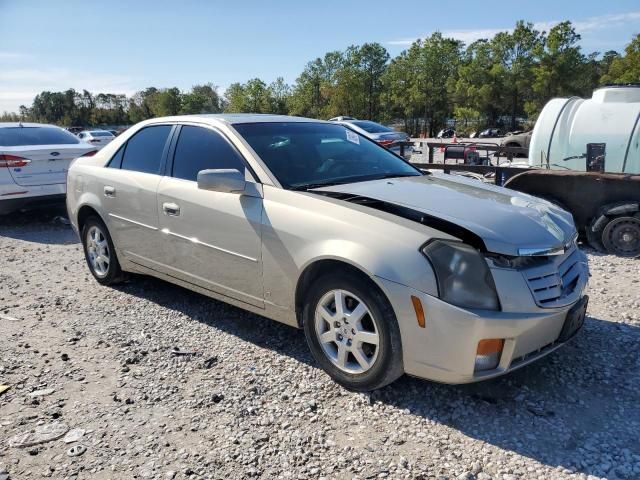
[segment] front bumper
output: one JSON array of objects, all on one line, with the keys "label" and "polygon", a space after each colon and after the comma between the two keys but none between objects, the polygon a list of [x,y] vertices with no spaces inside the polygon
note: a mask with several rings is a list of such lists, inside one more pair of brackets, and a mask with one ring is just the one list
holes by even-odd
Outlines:
[{"label": "front bumper", "polygon": [[[475,382],[499,376],[533,362],[559,348],[563,343],[558,340],[569,310],[584,296],[587,274],[586,269],[575,292],[575,300],[562,308],[547,309],[537,308],[532,300],[519,308],[529,310],[525,313],[514,311],[502,311],[467,310],[457,307],[425,293],[382,278],[378,279],[393,307],[398,320],[402,340],[404,369],[407,374],[444,383],[457,384]],[[504,338],[504,346],[497,369],[474,372],[477,348],[479,340]],[[418,324],[410,296],[417,296],[422,303],[425,314],[425,327],[421,328]],[[524,284],[524,292],[529,293]]]}]

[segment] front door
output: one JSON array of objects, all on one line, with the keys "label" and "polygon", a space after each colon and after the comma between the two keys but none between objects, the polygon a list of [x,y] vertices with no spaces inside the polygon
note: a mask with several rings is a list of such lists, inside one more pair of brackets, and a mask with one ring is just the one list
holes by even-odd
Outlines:
[{"label": "front door", "polygon": [[158,187],[158,206],[160,227],[164,238],[164,262],[174,276],[213,291],[260,307],[264,306],[263,295],[261,244],[261,232],[262,198],[257,194],[253,196],[203,190],[197,187],[197,172],[207,169],[236,169],[244,173],[250,181],[254,181],[241,155],[222,134],[212,128],[188,125],[183,125],[180,131],[171,165]]}]

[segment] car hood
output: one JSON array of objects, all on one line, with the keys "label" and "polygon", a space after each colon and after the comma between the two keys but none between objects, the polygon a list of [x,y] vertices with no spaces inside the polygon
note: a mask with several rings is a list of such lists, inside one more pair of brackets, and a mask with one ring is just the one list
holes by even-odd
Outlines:
[{"label": "car hood", "polygon": [[[367,198],[421,212],[432,218],[444,220],[433,227],[440,229],[444,225],[455,225],[480,237],[487,251],[500,254],[517,256],[542,251],[566,248],[574,239],[576,231],[571,214],[544,200],[508,189],[485,184],[472,179],[442,174],[386,179],[324,187],[313,190],[319,193],[348,194],[344,199]],[[458,237],[459,228],[446,232]]]}]

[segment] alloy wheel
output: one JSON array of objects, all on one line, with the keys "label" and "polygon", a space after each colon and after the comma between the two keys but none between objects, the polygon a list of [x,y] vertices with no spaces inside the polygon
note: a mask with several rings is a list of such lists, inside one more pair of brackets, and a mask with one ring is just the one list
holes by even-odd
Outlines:
[{"label": "alloy wheel", "polygon": [[342,371],[353,374],[361,374],[367,371],[374,365],[377,358],[380,346],[380,339],[378,326],[374,317],[367,305],[352,293],[346,290],[336,289],[328,292],[320,299],[315,310],[315,332],[321,347],[328,359]]},{"label": "alloy wheel", "polygon": [[108,242],[106,237],[99,227],[93,225],[87,230],[86,239],[85,238],[88,257],[92,268],[98,277],[106,277],[108,273],[110,261],[110,254]]}]

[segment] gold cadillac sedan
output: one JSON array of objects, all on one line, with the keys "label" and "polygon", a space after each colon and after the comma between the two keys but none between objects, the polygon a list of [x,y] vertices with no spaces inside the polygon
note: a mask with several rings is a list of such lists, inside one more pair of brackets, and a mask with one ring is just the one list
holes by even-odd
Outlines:
[{"label": "gold cadillac sedan", "polygon": [[588,274],[586,258],[577,248],[575,227],[569,213],[541,199],[455,176],[423,173],[392,152],[343,125],[295,117],[243,114],[166,117],[145,121],[127,130],[93,157],[77,159],[68,170],[67,205],[73,227],[80,235],[89,269],[99,284],[110,285],[124,280],[127,272],[146,273],[303,330],[315,360],[332,378],[349,389],[364,391],[380,388],[405,373],[445,383],[466,383],[498,376],[529,363],[557,349],[579,330],[584,321],[588,298],[584,295]]}]

